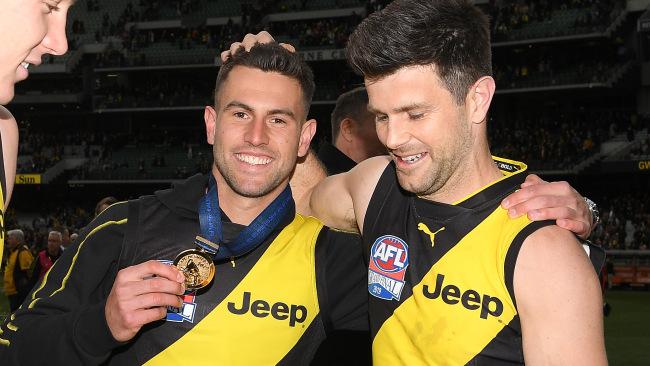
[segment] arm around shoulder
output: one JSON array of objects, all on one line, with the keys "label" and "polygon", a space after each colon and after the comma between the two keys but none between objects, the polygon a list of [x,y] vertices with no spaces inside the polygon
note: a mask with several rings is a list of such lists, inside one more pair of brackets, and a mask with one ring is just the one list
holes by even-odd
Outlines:
[{"label": "arm around shoulder", "polygon": [[365,160],[348,172],[328,177],[316,186],[311,193],[309,204],[311,214],[323,221],[326,225],[340,230],[356,232],[360,232],[363,226],[363,222],[367,208],[375,188],[389,161],[388,156],[380,156]]},{"label": "arm around shoulder", "polygon": [[527,365],[606,365],[607,361],[604,343],[602,301],[601,291],[597,276],[584,250],[570,232],[553,225],[541,228],[529,236],[524,242],[519,254],[514,273],[514,289],[519,316],[521,321],[524,355]]},{"label": "arm around shoulder", "polygon": [[18,141],[19,133],[16,121],[12,114],[5,108],[0,105],[0,134],[2,145],[2,163],[4,170],[4,176],[5,180],[4,185],[6,192],[3,192],[4,204],[3,210],[6,210],[12,194],[16,171],[18,148]]}]

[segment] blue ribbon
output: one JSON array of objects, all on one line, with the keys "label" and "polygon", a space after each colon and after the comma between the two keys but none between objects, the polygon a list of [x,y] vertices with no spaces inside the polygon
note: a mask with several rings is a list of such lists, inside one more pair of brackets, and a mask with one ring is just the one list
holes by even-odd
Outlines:
[{"label": "blue ribbon", "polygon": [[218,245],[217,249],[199,240],[194,241],[197,245],[212,254],[215,261],[241,256],[250,252],[262,243],[268,236],[287,216],[295,214],[295,205],[289,185],[284,189],[280,195],[255,218],[251,224],[242,230],[232,242],[224,244],[221,211],[219,204],[216,181],[212,174],[210,174],[208,192],[201,200],[199,204],[199,218],[202,237]]}]

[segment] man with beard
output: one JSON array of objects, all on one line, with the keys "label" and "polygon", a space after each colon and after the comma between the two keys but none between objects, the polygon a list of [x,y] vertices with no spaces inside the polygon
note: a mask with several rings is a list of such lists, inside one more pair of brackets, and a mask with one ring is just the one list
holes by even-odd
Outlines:
[{"label": "man with beard", "polygon": [[[369,309],[374,365],[417,364],[468,364],[477,365],[538,363],[599,365],[606,364],[600,291],[596,272],[603,264],[603,250],[586,246],[587,254],[567,228],[587,236],[593,223],[584,219],[586,208],[565,182],[530,186],[536,177],[525,183],[526,164],[491,156],[487,136],[487,114],[496,88],[491,73],[491,53],[488,18],[468,0],[396,0],[381,11],[368,16],[352,34],[346,47],[351,66],[364,77],[369,96],[369,109],[375,116],[377,134],[391,156],[367,159],[348,172],[319,180],[325,173],[310,155],[296,174],[308,182],[292,182],[292,186],[306,185],[307,211],[334,228],[361,231],[368,262]],[[542,202],[558,205],[521,214],[528,206]],[[248,35],[243,42],[245,47],[259,40],[259,36]],[[532,192],[543,196],[520,205]],[[560,193],[564,196],[546,197]]]},{"label": "man with beard", "polygon": [[[364,270],[361,247],[349,245],[350,235],[329,230],[314,218],[297,215],[288,182],[298,158],[306,154],[315,131],[315,120],[306,120],[314,89],[313,73],[300,57],[276,44],[255,46],[250,52],[238,52],[222,66],[217,77],[214,106],[205,107],[206,140],[213,146],[214,162],[211,174],[194,176],[170,189],[126,203],[117,203],[103,211],[67,250],[74,252],[59,259],[22,306],[1,328],[0,360],[5,364],[91,365],[96,364],[120,365],[219,364],[238,365],[307,364],[328,332],[341,329],[364,330],[368,328]],[[58,337],[49,336],[53,328],[60,332]],[[31,352],[34,343],[39,344],[39,352]]]}]

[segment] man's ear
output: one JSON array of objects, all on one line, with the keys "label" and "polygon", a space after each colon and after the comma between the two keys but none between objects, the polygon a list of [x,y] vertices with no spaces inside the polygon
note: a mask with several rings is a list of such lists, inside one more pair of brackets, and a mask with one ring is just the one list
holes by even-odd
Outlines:
[{"label": "man's ear", "polygon": [[479,124],[486,120],[487,116],[496,87],[494,79],[489,76],[484,76],[474,83],[469,92],[466,99],[467,116],[472,123]]},{"label": "man's ear", "polygon": [[300,135],[300,138],[298,150],[298,157],[302,158],[308,153],[311,141],[316,133],[317,127],[317,122],[315,119],[311,119],[303,123]]},{"label": "man's ear", "polygon": [[216,110],[210,106],[206,106],[204,113],[204,118],[206,129],[206,134],[207,142],[211,145],[213,145],[215,140],[214,139],[215,130],[217,114]]},{"label": "man's ear", "polygon": [[353,138],[354,130],[354,123],[352,119],[348,118],[344,118],[341,122],[339,130],[339,136],[349,142],[351,142]]}]

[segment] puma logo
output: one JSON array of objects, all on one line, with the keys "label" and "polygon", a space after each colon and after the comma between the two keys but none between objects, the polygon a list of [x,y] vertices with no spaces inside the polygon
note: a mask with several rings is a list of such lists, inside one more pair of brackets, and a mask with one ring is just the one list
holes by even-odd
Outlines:
[{"label": "puma logo", "polygon": [[419,223],[418,226],[418,230],[422,231],[426,234],[429,235],[432,247],[434,246],[435,242],[435,235],[440,232],[446,229],[443,227],[435,232],[433,234],[430,230],[427,226],[427,225],[423,223]]}]

